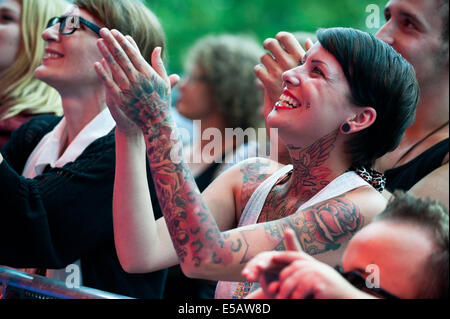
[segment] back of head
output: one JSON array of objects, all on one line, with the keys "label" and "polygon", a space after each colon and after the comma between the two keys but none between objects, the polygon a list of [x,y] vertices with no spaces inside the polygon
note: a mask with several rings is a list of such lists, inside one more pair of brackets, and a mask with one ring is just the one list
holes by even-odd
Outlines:
[{"label": "back of head", "polygon": [[59,95],[55,90],[34,77],[34,70],[41,64],[44,53],[45,44],[41,36],[50,18],[62,15],[70,3],[63,0],[19,0],[22,9],[21,20],[21,42],[19,52],[14,63],[0,75],[0,120],[14,116],[20,113],[29,114],[34,114],[49,113],[62,114],[61,100]]},{"label": "back of head", "polygon": [[449,217],[448,212],[443,205],[428,199],[419,199],[400,191],[397,191],[385,210],[379,215],[375,217],[374,222],[381,221],[390,221],[406,223],[410,223],[419,227],[430,234],[435,248],[426,264],[426,269],[417,269],[417,272],[422,275],[424,279],[419,293],[415,298],[448,298],[449,280]]},{"label": "back of head", "polygon": [[256,127],[259,121],[258,113],[258,109],[262,102],[262,92],[258,87],[256,83],[256,76],[254,73],[254,66],[258,64],[259,60],[263,53],[262,47],[253,39],[245,36],[241,36],[224,34],[216,36],[214,35],[207,36],[196,42],[189,52],[185,65],[188,72],[194,67],[198,68],[204,78],[206,78],[215,104],[226,118],[227,125],[232,128],[241,128],[245,130],[250,127]]},{"label": "back of head", "polygon": [[321,45],[335,57],[341,66],[349,84],[351,93],[350,99],[356,106],[375,108],[377,115],[375,122],[369,127],[355,134],[349,143],[349,150],[352,155],[352,165],[357,166],[371,167],[377,158],[395,149],[398,145],[406,128],[414,121],[415,111],[419,96],[419,89],[413,67],[387,44],[367,33],[349,28],[332,28],[317,31],[317,37]]},{"label": "back of head", "polygon": [[87,11],[95,17],[109,29],[116,29],[125,35],[129,35],[134,39],[146,61],[150,63],[151,59],[151,55],[155,47],[160,46],[163,50],[165,46],[165,36],[160,22],[150,9],[140,0],[74,0],[73,4],[79,8]]}]

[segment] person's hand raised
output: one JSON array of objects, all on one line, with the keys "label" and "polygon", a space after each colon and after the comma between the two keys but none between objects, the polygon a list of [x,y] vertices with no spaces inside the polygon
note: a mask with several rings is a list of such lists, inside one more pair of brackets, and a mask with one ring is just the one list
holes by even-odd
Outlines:
[{"label": "person's hand raised", "polygon": [[135,42],[131,37],[122,35],[119,31],[103,28],[100,32],[102,39],[98,40],[97,45],[104,58],[101,62],[95,63],[95,69],[99,77],[103,82],[106,88],[106,102],[120,130],[128,134],[136,133],[136,126],[146,132],[154,124],[162,122],[168,118],[170,110],[170,96],[171,88],[179,79],[177,75],[168,76],[161,58],[161,48],[157,47],[152,53],[152,67],[143,58]]},{"label": "person's hand raised", "polygon": [[[293,34],[286,32],[279,32],[275,39],[271,38],[266,39],[263,44],[264,48],[270,52],[263,55],[261,59],[261,63],[255,67],[255,74],[262,83],[266,92],[265,107],[271,109],[282,93],[282,73],[297,66],[301,60],[302,61],[305,51]],[[306,45],[306,51],[310,49],[313,45],[312,40],[307,40]],[[268,111],[264,111],[265,116],[267,112]]]}]

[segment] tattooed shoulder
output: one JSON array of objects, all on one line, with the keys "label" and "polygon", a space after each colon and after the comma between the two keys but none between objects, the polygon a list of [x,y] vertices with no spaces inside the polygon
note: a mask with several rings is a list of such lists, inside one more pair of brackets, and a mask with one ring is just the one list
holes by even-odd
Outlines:
[{"label": "tattooed shoulder", "polygon": [[271,175],[278,170],[283,167],[283,165],[265,158],[252,158],[241,163],[240,166],[241,181],[240,196],[240,203],[241,209],[243,209],[253,193],[259,185],[267,179]]}]

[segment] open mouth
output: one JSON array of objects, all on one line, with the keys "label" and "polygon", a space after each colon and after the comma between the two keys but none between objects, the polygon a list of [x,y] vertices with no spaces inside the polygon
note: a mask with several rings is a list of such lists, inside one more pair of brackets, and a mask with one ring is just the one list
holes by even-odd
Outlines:
[{"label": "open mouth", "polygon": [[276,109],[294,109],[298,108],[302,106],[302,103],[289,92],[290,91],[285,90],[276,103],[275,106]]},{"label": "open mouth", "polygon": [[45,52],[44,59],[55,59],[62,58],[64,55],[60,53],[53,50],[46,49]]}]

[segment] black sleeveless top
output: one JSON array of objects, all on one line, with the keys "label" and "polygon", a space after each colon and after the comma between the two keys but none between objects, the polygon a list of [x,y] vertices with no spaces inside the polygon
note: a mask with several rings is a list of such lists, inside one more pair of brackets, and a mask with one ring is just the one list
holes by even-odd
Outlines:
[{"label": "black sleeveless top", "polygon": [[407,191],[414,186],[417,182],[437,168],[441,166],[443,161],[449,150],[449,140],[448,138],[436,144],[409,162],[401,166],[385,171],[384,174],[386,178],[386,188],[391,192],[398,190],[402,190]]}]

